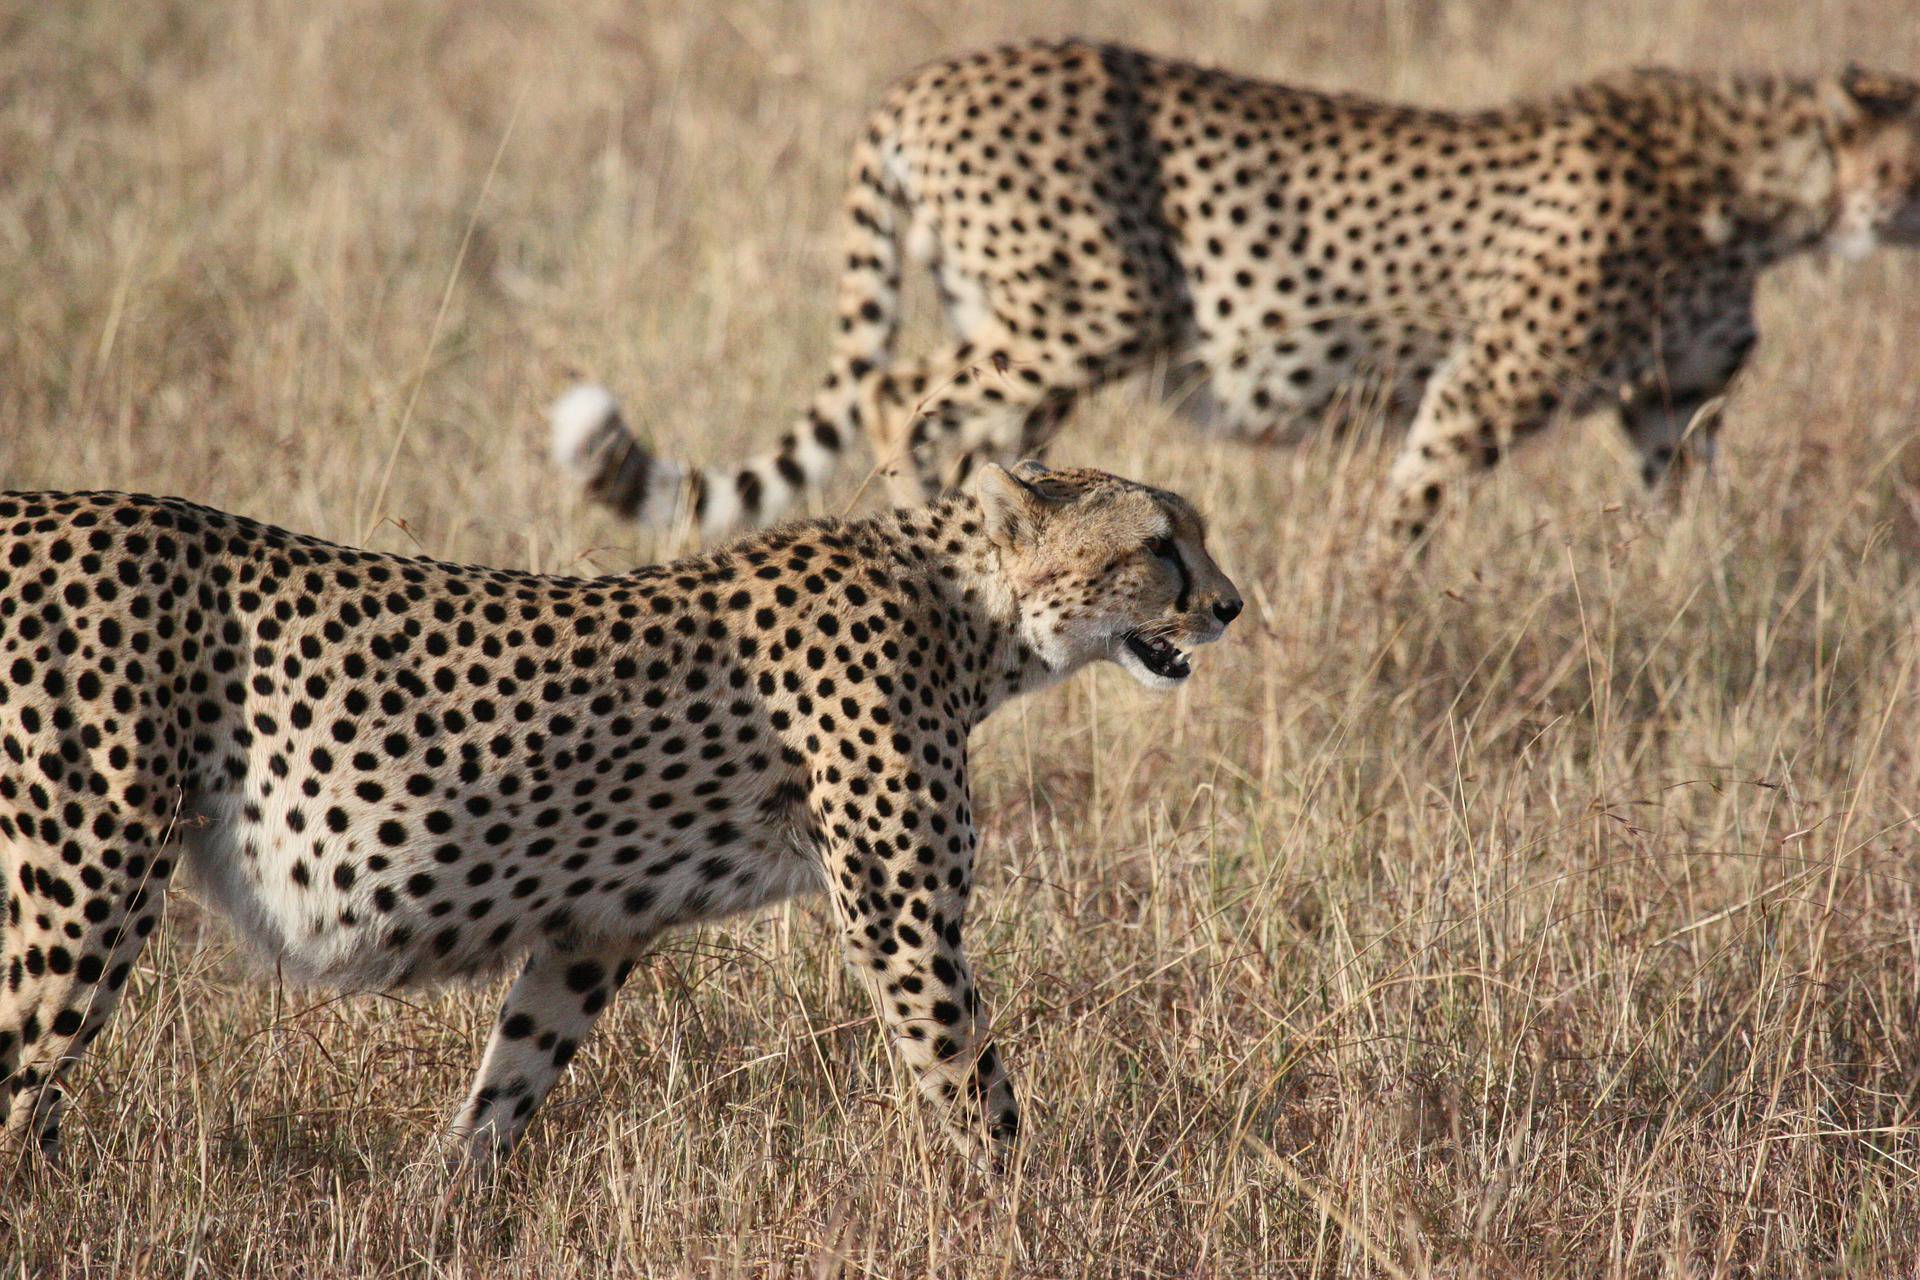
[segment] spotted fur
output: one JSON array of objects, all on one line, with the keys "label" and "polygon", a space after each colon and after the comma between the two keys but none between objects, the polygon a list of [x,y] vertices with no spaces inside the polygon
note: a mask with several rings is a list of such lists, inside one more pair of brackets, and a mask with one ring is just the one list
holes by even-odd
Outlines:
[{"label": "spotted fur", "polygon": [[968,796],[967,735],[1000,702],[1108,658],[1153,685],[1185,678],[1184,646],[1215,640],[1241,604],[1206,552],[1199,517],[1178,497],[1096,472],[991,469],[971,489],[925,509],[766,531],[705,556],[598,579],[530,575],[354,550],[173,499],[109,494],[0,494],[0,862],[7,914],[0,942],[0,1100],[10,1144],[54,1146],[62,1074],[105,1026],[178,867],[289,977],[356,990],[470,978],[523,959],[453,1133],[462,1156],[490,1160],[510,1147],[633,965],[659,931],[827,889],[850,963],[868,980],[904,1056],[965,1150],[1011,1138],[1018,1119],[1013,1093],[983,1025],[962,945],[976,837]]},{"label": "spotted fur", "polygon": [[[1467,113],[1427,110],[1273,84],[1114,46],[1071,40],[994,49],[931,65],[901,80],[872,119],[853,157],[835,356],[807,417],[766,456],[739,468],[693,471],[646,457],[604,397],[593,430],[575,429],[565,456],[594,495],[637,519],[661,522],[687,505],[706,532],[774,515],[825,476],[856,427],[864,427],[902,502],[920,501],[988,459],[1039,454],[1085,391],[1157,360],[1205,372],[1198,415],[1242,437],[1294,438],[1321,420],[1338,397],[1363,391],[1412,425],[1391,477],[1391,525],[1403,538],[1423,535],[1448,492],[1562,413],[1616,404],[1650,483],[1713,448],[1720,396],[1756,340],[1751,301],[1759,272],[1796,252],[1920,241],[1920,92],[1911,80],[1857,70],[1820,80],[1640,72],[1603,79],[1542,101]],[[916,360],[892,359],[903,245],[931,268],[951,320],[952,343]]]}]

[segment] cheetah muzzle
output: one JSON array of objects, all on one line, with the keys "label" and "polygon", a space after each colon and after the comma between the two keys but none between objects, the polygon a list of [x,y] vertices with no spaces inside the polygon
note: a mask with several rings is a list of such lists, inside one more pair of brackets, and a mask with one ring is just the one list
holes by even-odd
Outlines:
[{"label": "cheetah muzzle", "polygon": [[1143,635],[1137,631],[1124,636],[1125,649],[1151,677],[1160,680],[1178,682],[1186,680],[1192,674],[1192,667],[1187,654],[1164,639]]},{"label": "cheetah muzzle", "polygon": [[0,1109],[9,1153],[55,1146],[64,1073],[105,1026],[178,869],[291,979],[364,990],[478,977],[521,961],[465,1102],[447,1128],[459,1163],[483,1168],[507,1153],[634,965],[659,933],[811,892],[828,896],[847,960],[870,987],[893,1039],[960,1150],[989,1164],[1018,1132],[1018,1103],[986,1027],[962,943],[977,845],[966,768],[968,733],[1001,703],[1115,654],[1162,682],[1186,677],[1182,644],[1219,635],[1240,599],[1207,554],[1199,516],[1179,497],[1097,472],[984,469],[966,491],[921,509],[778,527],[701,556],[594,580],[499,571],[343,548],[174,499],[108,494],[0,494],[0,865],[7,916],[0,934]]}]

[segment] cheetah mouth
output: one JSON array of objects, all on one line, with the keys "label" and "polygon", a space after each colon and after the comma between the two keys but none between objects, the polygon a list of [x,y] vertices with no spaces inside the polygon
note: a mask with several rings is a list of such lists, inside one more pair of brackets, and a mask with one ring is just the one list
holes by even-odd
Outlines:
[{"label": "cheetah mouth", "polygon": [[1125,636],[1125,647],[1151,675],[1164,680],[1177,681],[1186,679],[1193,672],[1188,654],[1163,639],[1145,636],[1136,632]]}]

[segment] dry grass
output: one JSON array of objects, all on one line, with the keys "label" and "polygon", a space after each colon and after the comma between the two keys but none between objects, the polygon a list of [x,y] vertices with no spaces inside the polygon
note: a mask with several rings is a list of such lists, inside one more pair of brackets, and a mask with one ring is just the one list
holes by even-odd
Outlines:
[{"label": "dry grass", "polygon": [[[0,1204],[6,1275],[783,1274],[1037,1276],[1903,1274],[1920,1252],[1919,638],[1916,634],[1916,265],[1890,254],[1847,270],[1785,269],[1763,296],[1765,342],[1735,406],[1721,484],[1672,515],[1642,507],[1603,429],[1567,430],[1487,491],[1417,584],[1383,607],[1357,589],[1358,541],[1385,457],[1377,441],[1262,452],[1202,440],[1126,387],[1079,416],[1060,453],[1184,489],[1215,516],[1218,549],[1251,598],[1249,618],[1171,703],[1104,672],[1002,716],[978,744],[986,881],[972,944],[1029,1109],[1029,1136],[1010,1184],[986,1188],[949,1172],[810,906],[678,938],[641,972],[564,1083],[503,1186],[437,1216],[413,1163],[465,1082],[498,992],[339,1000],[279,988],[184,898],[79,1085],[67,1171]],[[1267,73],[1446,102],[1486,101],[1632,60],[1818,70],[1853,54],[1912,68],[1920,36],[1897,2],[1556,5],[1380,0],[1354,5],[785,0],[743,5],[26,3],[0,9],[0,479],[10,485],[166,490],[334,537],[514,566],[618,568],[668,551],[573,503],[539,457],[538,407],[576,371],[612,381],[669,448],[711,458],[771,434],[808,393],[824,352],[834,210],[847,142],[879,85],[923,57],[1021,31],[1091,30]]]}]

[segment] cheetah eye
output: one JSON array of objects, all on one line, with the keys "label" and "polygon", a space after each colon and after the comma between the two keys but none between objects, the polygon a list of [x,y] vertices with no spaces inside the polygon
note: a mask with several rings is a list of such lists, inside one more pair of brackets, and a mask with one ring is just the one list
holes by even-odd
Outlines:
[{"label": "cheetah eye", "polygon": [[1178,564],[1180,559],[1177,549],[1171,539],[1163,536],[1158,536],[1146,540],[1145,549],[1151,554],[1159,558]]}]

